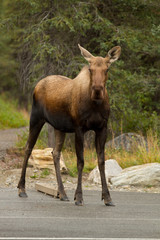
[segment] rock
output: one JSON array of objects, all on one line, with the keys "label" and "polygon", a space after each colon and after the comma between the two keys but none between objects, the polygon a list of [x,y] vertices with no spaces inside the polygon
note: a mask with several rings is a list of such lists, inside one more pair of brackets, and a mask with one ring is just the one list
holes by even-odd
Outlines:
[{"label": "rock", "polygon": [[121,135],[106,143],[106,148],[109,147],[111,147],[117,149],[126,149],[124,150],[129,151],[135,147],[137,148],[138,145],[142,146],[146,148],[147,148],[147,143],[144,137],[135,133],[125,133]]},{"label": "rock", "polygon": [[[110,182],[110,178],[111,178],[118,175],[122,170],[122,169],[119,165],[116,160],[112,159],[110,159],[105,161],[105,170],[106,178],[107,182]],[[89,175],[89,176],[88,180],[92,181],[92,182],[97,184],[101,184],[100,175],[99,171],[98,166],[94,169],[93,169]]]},{"label": "rock", "polygon": [[115,185],[115,187],[127,185],[134,186],[141,186],[145,187],[152,186],[160,186],[160,163],[147,163],[149,164],[140,165],[127,168],[122,171],[118,176],[114,177],[111,180],[112,185],[113,183],[113,188]]},{"label": "rock", "polygon": [[[49,168],[54,170],[53,159],[52,153],[53,149],[51,148],[46,148],[42,150],[41,149],[37,149],[33,150],[30,158],[29,159],[29,164],[34,166],[35,167],[39,169]],[[61,152],[60,165],[60,169],[61,173],[68,173],[68,170],[64,162],[63,156]]]}]

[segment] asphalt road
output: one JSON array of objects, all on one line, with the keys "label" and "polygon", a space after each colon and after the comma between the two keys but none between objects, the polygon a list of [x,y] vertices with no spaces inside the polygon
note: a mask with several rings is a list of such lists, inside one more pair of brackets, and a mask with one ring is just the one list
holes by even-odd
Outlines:
[{"label": "asphalt road", "polygon": [[27,239],[31,237],[38,238],[63,238],[67,239],[74,238],[101,238],[112,239],[117,238],[122,239],[126,238],[156,239],[160,239],[160,194],[159,194],[124,192],[111,192],[112,198],[117,207],[106,207],[101,200],[101,193],[97,191],[84,191],[84,206],[82,207],[75,206],[73,200],[74,192],[70,191],[68,195],[71,201],[69,202],[63,202],[59,200],[35,191],[28,191],[28,199],[22,199],[17,196],[17,190],[0,189],[0,239],[19,238]]}]

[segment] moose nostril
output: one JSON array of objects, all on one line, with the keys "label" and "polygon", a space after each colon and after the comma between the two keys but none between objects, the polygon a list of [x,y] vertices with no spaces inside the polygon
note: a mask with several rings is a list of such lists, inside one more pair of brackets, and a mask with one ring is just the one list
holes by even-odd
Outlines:
[{"label": "moose nostril", "polygon": [[103,91],[103,86],[92,86],[92,90],[95,91]]},{"label": "moose nostril", "polygon": [[100,90],[95,90],[95,94],[98,96],[100,94]]},{"label": "moose nostril", "polygon": [[100,86],[100,88],[98,87],[99,88],[95,87],[92,87],[91,98],[94,100],[98,100],[103,99],[103,89],[102,91]]}]

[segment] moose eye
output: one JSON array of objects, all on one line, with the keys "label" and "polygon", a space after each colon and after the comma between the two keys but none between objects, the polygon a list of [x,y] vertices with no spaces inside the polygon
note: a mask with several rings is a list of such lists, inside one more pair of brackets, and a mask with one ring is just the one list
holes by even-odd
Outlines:
[{"label": "moose eye", "polygon": [[109,67],[106,71],[105,69],[105,74],[107,74],[109,70]]}]

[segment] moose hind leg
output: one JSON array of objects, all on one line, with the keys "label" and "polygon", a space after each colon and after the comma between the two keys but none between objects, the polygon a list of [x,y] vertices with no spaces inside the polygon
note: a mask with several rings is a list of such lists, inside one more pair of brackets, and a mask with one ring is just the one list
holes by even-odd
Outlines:
[{"label": "moose hind leg", "polygon": [[98,165],[100,173],[101,180],[102,186],[102,200],[104,200],[105,205],[108,206],[115,206],[112,201],[107,185],[105,174],[105,160],[104,151],[105,143],[107,135],[107,130],[105,127],[104,129],[97,131],[96,132],[96,137],[95,142],[96,148],[98,159]]},{"label": "moose hind leg", "polygon": [[28,160],[31,154],[33,148],[35,144],[39,134],[44,124],[44,121],[39,121],[33,126],[31,127],[30,125],[29,135],[25,150],[24,160],[23,163],[21,175],[18,185],[19,191],[19,196],[22,197],[27,197],[27,195],[25,189],[25,179],[26,171]]},{"label": "moose hind leg", "polygon": [[61,176],[60,169],[60,161],[61,149],[62,149],[65,138],[65,133],[64,133],[60,131],[55,129],[54,131],[55,133],[55,148],[54,148],[52,153],[53,157],[54,164],[55,168],[57,181],[58,187],[57,197],[61,199],[59,200],[65,201],[69,201],[69,200],[65,192]]}]

